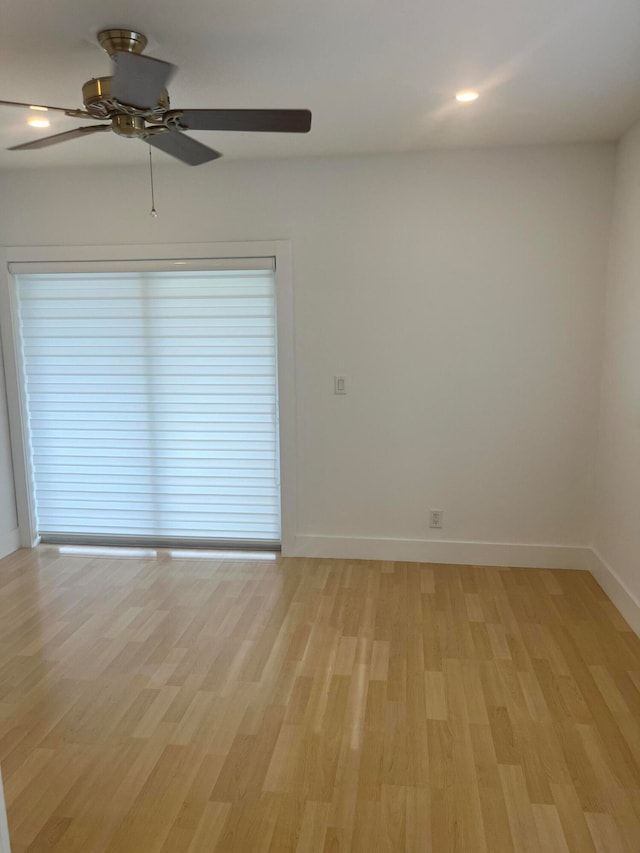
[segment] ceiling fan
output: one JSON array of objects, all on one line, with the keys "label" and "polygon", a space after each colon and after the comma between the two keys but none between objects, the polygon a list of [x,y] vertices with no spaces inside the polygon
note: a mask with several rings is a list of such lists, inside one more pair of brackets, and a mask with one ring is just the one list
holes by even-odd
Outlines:
[{"label": "ceiling fan", "polygon": [[7,150],[31,150],[110,130],[123,137],[140,139],[189,165],[197,165],[222,157],[219,152],[186,135],[183,131],[190,130],[307,133],[311,125],[311,112],[307,110],[285,109],[171,109],[166,85],[178,69],[172,64],[142,55],[148,40],[142,33],[123,29],[106,29],[97,34],[98,42],[113,60],[113,76],[92,78],[82,86],[84,109],[47,106],[0,100],[0,106],[13,106],[62,112],[68,116],[109,122],[81,127],[14,146]]}]

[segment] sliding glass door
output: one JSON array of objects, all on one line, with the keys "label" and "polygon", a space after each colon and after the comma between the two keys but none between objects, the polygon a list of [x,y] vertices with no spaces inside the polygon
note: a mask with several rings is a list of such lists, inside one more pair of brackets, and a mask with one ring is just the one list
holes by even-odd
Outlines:
[{"label": "sliding glass door", "polygon": [[277,547],[280,540],[280,512],[275,287],[275,276],[271,258],[206,265],[124,265],[65,272],[23,272],[16,277],[38,531],[44,541]]}]

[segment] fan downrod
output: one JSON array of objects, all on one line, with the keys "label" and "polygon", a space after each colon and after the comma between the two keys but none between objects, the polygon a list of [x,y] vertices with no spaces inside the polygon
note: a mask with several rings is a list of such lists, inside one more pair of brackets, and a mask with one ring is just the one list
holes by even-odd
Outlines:
[{"label": "fan downrod", "polygon": [[140,54],[143,52],[147,44],[147,37],[144,35],[135,31],[124,29],[113,28],[100,31],[97,34],[97,38],[101,47],[111,56],[118,51]]}]

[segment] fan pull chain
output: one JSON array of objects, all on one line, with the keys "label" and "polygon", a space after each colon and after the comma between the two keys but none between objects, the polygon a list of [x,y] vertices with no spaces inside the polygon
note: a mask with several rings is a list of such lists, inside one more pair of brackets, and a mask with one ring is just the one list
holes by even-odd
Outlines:
[{"label": "fan pull chain", "polygon": [[151,197],[152,207],[151,205],[150,215],[153,219],[157,218],[158,214],[155,208],[154,191],[153,169],[152,156],[152,150],[150,145],[149,147],[149,155],[150,177]]}]

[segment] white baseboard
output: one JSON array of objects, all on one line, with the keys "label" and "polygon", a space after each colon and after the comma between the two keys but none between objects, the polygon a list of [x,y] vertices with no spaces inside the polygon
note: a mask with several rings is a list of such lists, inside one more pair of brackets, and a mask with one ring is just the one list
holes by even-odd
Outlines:
[{"label": "white baseboard", "polygon": [[590,569],[592,574],[635,633],[640,637],[640,603],[637,598],[629,589],[612,568],[602,557],[596,549],[591,548],[592,562]]},{"label": "white baseboard", "polygon": [[387,538],[362,538],[298,534],[292,549],[287,549],[285,556],[313,557],[438,563],[543,568],[557,568],[591,570],[593,560],[591,548],[580,546],[547,545]]},{"label": "white baseboard", "polygon": [[0,559],[12,553],[20,548],[20,542],[19,529],[17,528],[0,535]]}]

